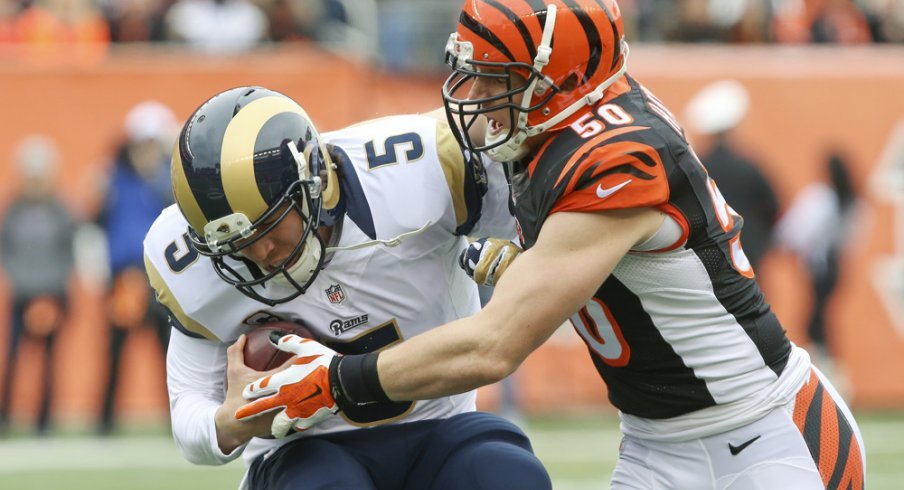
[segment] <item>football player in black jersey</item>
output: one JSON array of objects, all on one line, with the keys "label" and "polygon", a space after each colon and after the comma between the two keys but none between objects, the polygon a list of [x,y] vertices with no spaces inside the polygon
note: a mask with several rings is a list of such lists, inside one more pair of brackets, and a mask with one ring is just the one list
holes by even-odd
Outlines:
[{"label": "football player in black jersey", "polygon": [[330,361],[329,377],[300,372],[273,396],[252,401],[236,413],[243,418],[280,405],[293,406],[300,419],[318,408],[296,404],[285,394],[326,390],[340,408],[377,401],[433,398],[496,382],[511,372],[568,319],[587,345],[591,360],[607,385],[610,401],[619,409],[625,438],[612,480],[613,488],[862,488],[864,475],[863,443],[852,415],[830,384],[811,363],[805,351],[790,342],[762,294],[741,243],[743,219],[727,203],[686,140],[682,128],[662,102],[625,71],[628,54],[619,7],[614,0],[468,0],[445,51],[453,72],[442,89],[446,110],[463,144],[507,164],[524,253],[500,241],[477,240],[461,264],[476,277],[496,279],[495,294],[483,310],[377,353],[343,357],[311,342],[310,353]]}]

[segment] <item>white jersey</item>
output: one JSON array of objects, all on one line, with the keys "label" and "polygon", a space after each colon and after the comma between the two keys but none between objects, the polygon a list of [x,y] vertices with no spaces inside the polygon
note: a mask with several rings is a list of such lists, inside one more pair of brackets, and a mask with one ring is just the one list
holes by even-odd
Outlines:
[{"label": "white jersey", "polygon": [[[462,235],[479,229],[482,234],[508,236],[514,234],[514,221],[508,208],[508,188],[499,166],[487,168],[489,190],[481,196],[467,181],[482,180],[482,172],[467,175],[476,165],[468,164],[447,125],[425,116],[393,116],[322,135],[325,142],[341,149],[348,157],[339,165],[346,210],[336,251],[304,295],[273,308],[249,298],[219,278],[209,260],[188,247],[186,221],[175,205],[165,209],[145,238],[146,266],[159,301],[169,309],[175,324],[167,358],[167,373],[174,437],[188,460],[202,464],[221,464],[237,457],[241,449],[227,455],[218,451],[213,415],[223,400],[227,346],[256,325],[276,319],[300,320],[313,331],[321,342],[343,353],[360,353],[380,349],[479,310],[477,287],[457,265],[457,255],[467,244]],[[399,404],[362,422],[352,422],[342,413],[307,431],[282,440],[253,439],[244,450],[246,463],[292,439],[354,429],[379,423],[398,423],[449,416],[476,409],[474,391],[438,399]]]}]

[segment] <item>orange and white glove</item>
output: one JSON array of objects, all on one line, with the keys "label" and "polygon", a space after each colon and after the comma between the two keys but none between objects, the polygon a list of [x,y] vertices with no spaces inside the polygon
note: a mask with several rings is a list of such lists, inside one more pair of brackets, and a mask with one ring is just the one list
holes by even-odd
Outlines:
[{"label": "orange and white glove", "polygon": [[470,243],[468,247],[459,254],[459,265],[477,284],[491,287],[495,285],[498,280],[508,267],[523,250],[509,240],[494,238],[480,238]]},{"label": "orange and white glove", "polygon": [[269,375],[249,384],[244,388],[243,397],[251,402],[239,408],[235,413],[235,418],[239,420],[249,419],[276,410],[282,410],[273,420],[271,430],[274,437],[283,438],[292,430],[301,431],[306,430],[332,416],[338,411],[338,406],[331,393],[329,377],[330,364],[339,356],[335,351],[315,341],[294,335],[287,335],[280,339],[277,346],[280,350],[293,353],[297,358],[291,366],[277,373]]}]

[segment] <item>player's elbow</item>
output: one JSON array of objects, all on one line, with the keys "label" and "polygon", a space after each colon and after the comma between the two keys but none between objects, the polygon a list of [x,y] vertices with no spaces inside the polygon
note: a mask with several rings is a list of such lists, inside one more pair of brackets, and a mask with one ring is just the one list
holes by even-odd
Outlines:
[{"label": "player's elbow", "polygon": [[523,356],[519,355],[509,347],[501,344],[490,344],[485,347],[480,355],[481,359],[480,363],[484,384],[490,384],[498,382],[510,375],[517,369],[523,360]]},{"label": "player's elbow", "polygon": [[210,455],[206,454],[208,448],[193,447],[190,445],[184,443],[177,438],[175,439],[177,447],[178,447],[183,458],[190,463],[196,465],[213,466],[221,464],[218,460]]},{"label": "player's elbow", "polygon": [[182,447],[180,451],[183,458],[190,463],[195,465],[199,465],[212,466],[217,464],[214,460],[200,456],[198,453],[188,450]]},{"label": "player's elbow", "polygon": [[207,447],[192,447],[181,444],[177,441],[182,457],[191,464],[203,466],[218,466],[223,465],[231,461],[235,458],[231,456],[224,457],[217,454]]},{"label": "player's elbow", "polygon": [[[525,338],[513,335],[511,331],[503,328],[485,328],[479,341],[472,345],[472,360],[479,368],[483,383],[488,384],[500,381],[513,373],[530,353],[533,349],[533,344]],[[500,321],[494,319],[489,323],[493,325],[499,325]]]},{"label": "player's elbow", "polygon": [[493,362],[492,361],[485,371],[487,378],[487,384],[499,382],[514,372],[520,364],[520,363],[507,358],[503,357],[495,359]]}]

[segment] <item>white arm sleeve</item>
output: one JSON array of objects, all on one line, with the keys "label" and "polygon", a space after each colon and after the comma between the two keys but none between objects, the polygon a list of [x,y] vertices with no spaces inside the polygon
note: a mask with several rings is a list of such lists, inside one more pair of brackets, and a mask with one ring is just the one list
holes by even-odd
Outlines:
[{"label": "white arm sleeve", "polygon": [[189,462],[202,465],[221,465],[236,459],[244,449],[243,445],[229,454],[224,454],[218,447],[214,415],[225,397],[226,345],[205,339],[192,338],[173,328],[167,354],[167,382],[174,439],[182,454]]}]

